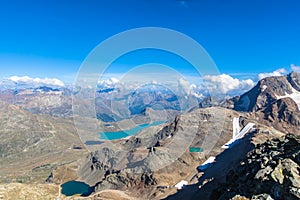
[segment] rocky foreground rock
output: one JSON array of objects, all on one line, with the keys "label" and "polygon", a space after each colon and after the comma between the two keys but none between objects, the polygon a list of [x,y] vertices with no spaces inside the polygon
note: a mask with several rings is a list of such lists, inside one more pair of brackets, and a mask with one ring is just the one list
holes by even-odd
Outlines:
[{"label": "rocky foreground rock", "polygon": [[234,171],[233,169],[227,174],[226,183],[222,185],[211,194],[211,199],[218,199],[222,200],[229,199],[269,199],[267,200],[275,199],[293,200],[300,199],[300,178],[299,174],[300,166],[300,136],[289,134],[280,138],[276,138],[259,145],[253,150],[249,152],[247,156]]}]

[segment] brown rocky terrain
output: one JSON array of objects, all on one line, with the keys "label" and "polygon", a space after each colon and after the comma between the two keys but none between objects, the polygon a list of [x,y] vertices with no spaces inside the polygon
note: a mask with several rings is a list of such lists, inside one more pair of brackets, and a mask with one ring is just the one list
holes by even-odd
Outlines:
[{"label": "brown rocky terrain", "polygon": [[[233,117],[240,117],[240,124],[243,128],[248,122],[254,122],[259,130],[259,134],[253,138],[258,138],[265,134],[267,138],[271,135],[266,133],[272,132],[272,136],[284,135],[280,131],[266,126],[257,121],[253,115],[245,113],[241,113],[231,110],[219,107],[213,107],[204,109],[197,109],[185,114],[179,115],[172,123],[155,127],[151,127],[142,131],[137,135],[127,139],[102,144],[84,160],[81,168],[79,174],[80,179],[90,184],[95,186],[95,192],[104,191],[108,189],[112,189],[126,191],[132,196],[136,198],[149,199],[161,199],[175,193],[174,199],[181,199],[182,196],[176,197],[178,191],[173,186],[181,180],[187,180],[189,184],[194,185],[198,188],[201,181],[197,179],[206,179],[202,181],[210,179],[195,169],[210,156],[217,156],[225,150],[220,147],[232,138],[232,121]],[[238,150],[233,150],[226,153],[228,158],[220,158],[223,160],[233,159],[228,166],[223,164],[216,171],[221,170],[225,173],[231,168],[235,166],[239,161],[247,152],[254,148],[254,144],[246,140],[244,145],[249,145],[248,147],[244,146],[238,147],[246,151],[240,155],[235,153]],[[204,152],[198,153],[189,152],[189,147],[202,147]],[[213,184],[217,184],[225,179],[221,177]],[[197,195],[197,188],[194,193],[187,189],[188,193]],[[256,139],[257,144],[263,139]],[[222,161],[218,163],[223,163],[226,161]],[[225,166],[225,170],[221,168]]]},{"label": "brown rocky terrain", "polygon": [[[45,181],[53,169],[63,164],[76,161],[85,154],[86,151],[80,141],[77,135],[71,120],[64,120],[51,117],[44,115],[37,115],[21,109],[20,107],[0,101],[0,133],[1,137],[0,146],[0,164],[1,168],[0,173],[0,182],[36,182],[41,183]],[[73,146],[81,146],[81,149],[74,149]]]},{"label": "brown rocky terrain", "polygon": [[300,113],[298,107],[298,106],[291,98],[287,97],[285,98],[279,99],[275,101],[261,110],[260,112],[255,112],[254,115],[258,116],[263,124],[274,127],[275,128],[286,133],[293,133],[300,134]]},{"label": "brown rocky terrain", "polygon": [[[161,185],[164,186],[173,186],[182,179],[192,179],[197,172],[196,167],[210,155],[216,155],[221,151],[221,147],[232,135],[232,126],[231,117],[238,116],[237,112],[220,108],[208,108],[196,110],[186,114],[178,116],[171,124],[165,126],[151,127],[134,136],[129,139],[111,143],[111,142],[102,144],[97,151],[91,153],[83,162],[82,168],[79,172],[80,179],[85,181],[90,184],[96,186],[94,190],[99,191],[105,189],[115,189],[124,190],[129,189],[136,194],[139,193],[139,197],[150,198],[151,195],[164,195],[157,193],[156,187]],[[188,149],[191,146],[202,146],[204,150],[202,153],[190,153]],[[213,123],[217,121],[224,123]],[[220,149],[215,148],[217,145]]]},{"label": "brown rocky terrain", "polygon": [[55,185],[47,184],[27,184],[15,183],[12,183],[8,184],[0,184],[0,199],[7,200],[28,200],[26,199],[35,200],[52,200],[57,199],[57,198],[59,194],[59,187]]}]

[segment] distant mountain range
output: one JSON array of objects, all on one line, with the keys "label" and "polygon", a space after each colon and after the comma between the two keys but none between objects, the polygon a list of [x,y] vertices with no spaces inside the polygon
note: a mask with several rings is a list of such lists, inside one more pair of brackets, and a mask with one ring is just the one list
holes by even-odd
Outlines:
[{"label": "distant mountain range", "polygon": [[[66,85],[57,79],[49,79],[31,78],[27,76],[21,77],[13,76],[0,82],[0,99],[9,103],[20,106],[22,108],[36,114],[48,114],[52,116],[64,118],[72,116],[72,94],[77,94],[79,90],[82,96],[78,97],[82,99],[81,104],[87,104],[86,98],[95,98],[95,103],[96,115],[98,119],[107,122],[119,121],[123,119],[128,119],[136,115],[142,114],[145,109],[150,108],[154,110],[163,110],[186,111],[199,107],[206,107],[210,106],[208,99],[214,98],[218,101],[223,100],[226,94],[221,94],[211,97],[210,92],[216,94],[215,91],[223,91],[208,88],[214,88],[210,82],[206,85],[197,86],[182,79],[174,80],[175,85],[165,85],[153,82],[144,84],[134,82],[121,82],[115,78],[111,78],[99,81],[95,91],[91,91],[90,87],[82,87],[76,88]],[[243,90],[249,85],[243,83]],[[224,74],[219,76],[226,78]],[[83,115],[89,115],[83,111]],[[209,77],[204,78],[204,80],[209,79]]]},{"label": "distant mountain range", "polygon": [[[64,118],[72,116],[72,94],[76,94],[79,89],[81,92],[82,96],[76,98],[82,98],[82,104],[86,104],[86,97],[95,97],[95,106],[97,118],[103,121],[108,122],[118,121],[131,118],[135,115],[142,115],[145,109],[150,108],[157,110],[166,110],[185,111],[192,107],[198,106],[199,101],[203,98],[197,97],[196,93],[192,92],[188,93],[178,93],[158,84],[147,84],[133,90],[132,85],[128,84],[117,84],[119,83],[117,79],[111,78],[111,79],[100,81],[95,92],[88,88],[74,88],[65,86],[44,84],[42,82],[24,81],[15,82],[8,80],[4,83],[0,84],[0,99],[11,104],[17,105],[24,109],[37,114],[47,114],[52,116]],[[193,105],[186,102],[191,102],[190,99],[193,99]],[[84,115],[84,110],[82,114]]]},{"label": "distant mountain range", "polygon": [[[45,182],[59,184],[69,180],[78,180],[87,182],[93,189],[92,197],[101,199],[108,196],[117,199],[121,196],[125,199],[225,199],[249,199],[259,197],[278,199],[299,199],[300,186],[298,182],[300,161],[298,149],[300,130],[299,96],[300,92],[300,74],[294,72],[285,76],[268,77],[261,80],[250,90],[240,96],[225,99],[209,96],[199,98],[191,93],[189,97],[176,95],[171,91],[156,84],[150,84],[133,92],[121,86],[116,86],[117,80],[111,80],[100,86],[94,92],[85,87],[79,100],[83,106],[77,117],[72,114],[72,95],[84,88],[53,87],[44,85],[16,88],[3,87],[0,92],[0,108],[1,116],[0,133],[1,167],[0,182],[8,181],[29,183],[34,182]],[[71,117],[80,118],[86,129],[78,130],[89,136],[98,134],[91,131],[93,126],[101,126],[109,130],[118,123],[130,127],[130,121],[144,123],[152,119],[160,119],[165,114],[167,119],[167,123],[144,129],[135,136],[118,140],[96,142],[84,145],[78,136]],[[256,128],[225,151],[222,146],[233,138],[233,118],[239,118],[238,125],[243,128],[249,123],[254,123]],[[97,119],[91,118],[84,108],[92,92],[95,97]],[[207,171],[196,171],[199,166],[210,157],[216,157],[215,162]],[[178,191],[175,185],[183,180],[189,182],[186,187]],[[253,184],[251,190],[243,187],[245,183]],[[191,102],[184,108],[180,108],[181,102]],[[191,152],[189,147],[199,149],[199,152]],[[242,178],[245,173],[250,180],[249,181]],[[191,100],[196,100],[197,107],[190,106],[195,102]],[[283,195],[288,190],[288,195]],[[86,148],[91,151],[88,154]]]}]

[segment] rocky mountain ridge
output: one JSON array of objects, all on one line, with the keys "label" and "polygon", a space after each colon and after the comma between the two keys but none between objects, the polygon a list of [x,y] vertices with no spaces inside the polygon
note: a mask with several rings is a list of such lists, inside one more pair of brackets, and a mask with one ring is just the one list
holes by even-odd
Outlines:
[{"label": "rocky mountain ridge", "polygon": [[275,77],[269,77],[265,78],[258,82],[256,86],[249,91],[242,95],[238,98],[235,98],[234,109],[238,111],[248,112],[254,117],[258,118],[263,124],[274,127],[279,130],[287,133],[291,133],[300,134],[300,113],[299,109],[300,103],[300,90],[299,92],[300,84],[300,73],[293,72],[285,76]]},{"label": "rocky mountain ridge", "polygon": [[258,82],[256,86],[249,91],[242,95],[240,97],[234,104],[234,109],[238,111],[242,111],[246,112],[253,111],[259,111],[266,107],[266,106],[270,105],[277,100],[285,97],[289,97],[293,99],[298,106],[300,105],[300,73],[293,72],[285,76],[275,77],[268,77],[263,79]]}]

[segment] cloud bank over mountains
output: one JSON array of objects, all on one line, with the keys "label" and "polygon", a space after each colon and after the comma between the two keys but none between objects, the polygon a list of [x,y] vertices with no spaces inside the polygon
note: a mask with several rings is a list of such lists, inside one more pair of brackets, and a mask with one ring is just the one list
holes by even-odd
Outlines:
[{"label": "cloud bank over mountains", "polygon": [[209,76],[205,76],[204,79],[206,86],[209,90],[209,91],[213,91],[222,94],[232,96],[238,95],[243,93],[247,91],[252,88],[255,84],[253,80],[249,79],[244,80],[240,80],[236,78],[234,78],[227,74],[220,74],[222,75]]},{"label": "cloud bank over mountains", "polygon": [[112,88],[116,86],[120,81],[118,78],[113,77],[103,80],[99,80],[98,82],[98,86],[102,88]]},{"label": "cloud bank over mountains", "polygon": [[[239,95],[249,90],[254,87],[257,81],[270,76],[281,76],[286,74],[289,72],[284,68],[280,68],[272,72],[258,73],[257,78],[249,79],[241,79],[233,77],[229,74],[211,75],[201,77],[202,81],[201,83],[183,79],[183,78],[176,80],[178,85],[177,86],[179,90],[186,94],[194,96],[198,98],[203,98],[209,95],[222,95],[227,97],[231,97]],[[56,78],[34,78],[27,76],[12,76],[1,81],[0,83],[0,88],[4,89],[11,88],[34,88],[44,86],[52,87],[55,88],[66,87],[64,82]],[[98,81],[98,89],[115,88],[120,88],[128,90],[132,90],[136,89],[137,85],[136,83],[127,83],[117,78],[111,77],[106,79]],[[300,72],[300,67],[293,64],[290,64],[290,70],[293,71]],[[159,84],[154,79],[150,84]]]},{"label": "cloud bank over mountains", "polygon": [[292,71],[297,72],[299,72],[300,74],[300,66],[297,66],[293,64],[290,65],[292,66],[290,66]]},{"label": "cloud bank over mountains", "polygon": [[57,87],[64,87],[65,85],[61,80],[54,78],[32,78],[28,76],[12,76],[8,78],[7,77],[7,81],[10,81],[16,84],[27,85],[30,87],[46,86]]},{"label": "cloud bank over mountains", "polygon": [[260,80],[267,77],[274,76],[282,76],[286,74],[287,72],[287,70],[283,68],[279,68],[281,69],[278,69],[270,73],[262,73],[258,74],[258,79]]}]

